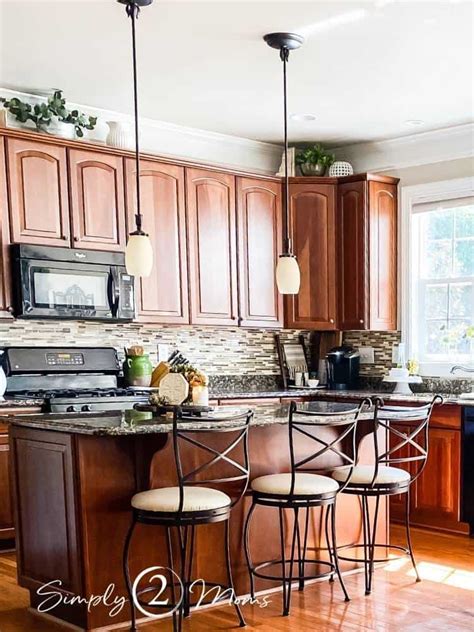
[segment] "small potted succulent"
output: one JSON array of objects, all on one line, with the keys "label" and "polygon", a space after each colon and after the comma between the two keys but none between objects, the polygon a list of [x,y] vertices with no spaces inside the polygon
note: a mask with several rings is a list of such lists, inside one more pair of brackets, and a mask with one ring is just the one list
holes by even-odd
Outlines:
[{"label": "small potted succulent", "polygon": [[335,156],[324,149],[321,144],[318,143],[313,146],[301,150],[297,152],[295,160],[297,165],[299,165],[301,172],[304,176],[323,176],[328,168],[332,165],[335,160]]},{"label": "small potted succulent", "polygon": [[75,135],[81,139],[84,135],[84,130],[94,130],[98,118],[92,116],[88,116],[77,110],[69,110],[66,106],[66,101],[60,90],[56,90],[48,97],[47,102],[33,104],[21,101],[18,97],[8,99],[0,97],[0,102],[9,114],[13,115],[15,120],[22,124],[33,123],[38,131],[46,132],[70,138]]}]

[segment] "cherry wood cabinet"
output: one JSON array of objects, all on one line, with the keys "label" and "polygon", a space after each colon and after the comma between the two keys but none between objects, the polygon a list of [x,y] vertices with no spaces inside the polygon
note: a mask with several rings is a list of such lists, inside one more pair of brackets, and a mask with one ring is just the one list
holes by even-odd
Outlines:
[{"label": "cherry wood cabinet", "polygon": [[0,318],[5,317],[11,317],[11,289],[10,284],[11,278],[9,260],[9,243],[10,239],[9,234],[8,201],[6,175],[5,148],[5,142],[4,138],[0,137]]},{"label": "cherry wood cabinet", "polygon": [[70,193],[73,240],[74,247],[96,250],[104,250],[119,251],[124,250],[126,245],[123,162],[122,157],[113,155],[90,151],[69,150]]},{"label": "cherry wood cabinet", "polygon": [[244,326],[283,327],[283,300],[276,287],[275,272],[279,254],[282,248],[282,228],[281,183],[251,178],[237,178],[238,247],[239,271],[239,292],[240,324]]},{"label": "cherry wood cabinet", "polygon": [[65,147],[29,140],[7,138],[8,182],[10,205],[10,223],[11,239],[13,243],[23,243],[45,245],[68,246],[70,237],[66,153]]},{"label": "cherry wood cabinet", "polygon": [[190,288],[191,322],[196,324],[237,325],[237,271],[236,238],[235,180],[231,174],[196,169],[186,169],[186,195],[188,219],[189,274]]},{"label": "cherry wood cabinet", "polygon": [[286,297],[286,323],[289,328],[305,328],[323,330],[336,330],[336,249],[335,224],[336,184],[321,184],[315,179],[306,178],[290,184],[290,232],[293,244],[293,250],[297,257],[301,274],[301,282],[299,295]]},{"label": "cherry wood cabinet", "polygon": [[6,425],[0,425],[0,514],[0,540],[10,539],[14,537],[13,518],[13,512],[10,488],[9,467],[9,443]]},{"label": "cherry wood cabinet", "polygon": [[[184,180],[184,167],[151,161],[141,161],[140,171],[141,189],[141,201],[144,229],[150,236],[154,254],[154,261],[152,271],[149,277],[139,279],[137,290],[137,307],[139,319],[145,322],[180,324],[189,324],[186,224]],[[126,165],[126,190],[128,231],[133,231],[134,225],[136,190],[135,179],[136,175],[135,162],[127,158]]]},{"label": "cherry wood cabinet", "polygon": [[396,330],[397,323],[397,179],[385,177],[363,175],[348,178],[338,186],[337,228],[338,236],[338,275],[339,289],[338,294],[339,328],[343,330]]}]

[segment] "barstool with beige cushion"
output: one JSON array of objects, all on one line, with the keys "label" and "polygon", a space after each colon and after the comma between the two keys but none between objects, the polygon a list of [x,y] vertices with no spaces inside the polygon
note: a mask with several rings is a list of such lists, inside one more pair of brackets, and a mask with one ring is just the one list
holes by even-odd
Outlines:
[{"label": "barstool with beige cushion", "polygon": [[[352,557],[339,553],[339,559],[354,562],[364,562],[366,596],[371,593],[374,566],[375,562],[387,562],[389,558],[375,558],[375,548],[395,549],[410,556],[416,575],[416,582],[421,580],[417,569],[412,547],[410,533],[410,486],[422,473],[428,457],[429,421],[434,405],[443,401],[440,396],[435,396],[429,404],[414,407],[386,406],[380,397],[375,400],[373,437],[374,443],[375,463],[370,465],[358,465],[353,468],[340,468],[334,471],[332,475],[337,482],[344,485],[344,493],[357,495],[361,498],[363,525],[363,544],[340,547],[340,551],[347,548],[363,549],[363,557]],[[380,497],[405,493],[406,505],[405,522],[407,547],[376,543],[376,534]],[[388,447],[382,451],[380,447],[378,433],[381,429],[386,433]],[[376,499],[372,524],[368,500],[371,496]]]},{"label": "barstool with beige cushion", "polygon": [[[293,580],[298,580],[299,590],[303,589],[306,580],[337,574],[346,600],[350,600],[339,569],[337,553],[334,513],[336,497],[345,487],[330,476],[336,462],[351,469],[356,465],[356,432],[359,415],[362,409],[371,405],[370,401],[364,400],[359,406],[317,403],[299,404],[291,401],[289,413],[290,472],[260,476],[251,482],[252,502],[245,524],[245,551],[249,571],[252,597],[254,597],[254,577],[282,582],[283,596],[283,616],[289,615],[292,584]],[[249,543],[249,535],[251,520],[257,506],[276,507],[279,513],[280,558],[253,564]],[[306,556],[310,510],[314,507],[326,508],[325,532],[330,560],[310,559]],[[284,510],[290,510],[294,516],[289,559],[287,559],[285,549]],[[300,532],[299,514],[306,511],[303,536]],[[328,569],[325,573],[307,572],[312,566]],[[327,411],[320,411],[325,404]],[[332,526],[329,530],[329,517]]]},{"label": "barstool with beige cushion", "polygon": [[[248,429],[252,414],[251,410],[230,409],[216,419],[211,417],[192,417],[184,415],[178,406],[173,416],[173,445],[178,485],[171,487],[153,489],[137,493],[132,499],[132,522],[125,542],[123,558],[125,580],[131,608],[131,630],[136,631],[135,604],[129,568],[129,553],[133,533],[137,524],[158,525],[166,528],[171,599],[167,600],[166,605],[151,605],[139,596],[153,588],[148,587],[138,592],[136,596],[139,605],[146,609],[157,608],[173,609],[173,631],[181,632],[183,619],[190,614],[190,592],[194,550],[195,527],[204,524],[225,522],[225,561],[228,585],[224,586],[206,581],[206,585],[213,587],[220,585],[224,590],[234,591],[231,569],[229,539],[229,520],[232,507],[238,502],[247,489],[249,477]],[[180,562],[179,575],[183,592],[181,600],[175,594],[176,582],[173,575],[174,571],[172,536],[173,529],[177,535]],[[192,467],[182,455],[183,443],[193,447]],[[241,626],[245,624],[238,602],[232,600]],[[224,474],[218,478],[216,464],[223,467]],[[219,487],[232,489],[232,496],[225,491]]]}]

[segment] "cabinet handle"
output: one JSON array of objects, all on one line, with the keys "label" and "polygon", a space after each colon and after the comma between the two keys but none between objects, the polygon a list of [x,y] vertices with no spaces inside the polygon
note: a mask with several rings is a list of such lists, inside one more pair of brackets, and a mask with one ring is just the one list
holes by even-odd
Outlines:
[{"label": "cabinet handle", "polygon": [[63,240],[67,241],[69,238],[67,235],[63,235],[62,237],[62,241]]},{"label": "cabinet handle", "polygon": [[360,324],[364,324],[364,320],[362,319],[360,319],[359,322]]},{"label": "cabinet handle", "polygon": [[74,239],[74,242],[78,242],[79,241],[79,237],[76,236],[72,239]]},{"label": "cabinet handle", "polygon": [[6,309],[7,312],[12,314],[14,311],[13,307],[12,306],[8,306]]},{"label": "cabinet handle", "polygon": [[332,317],[330,320],[331,325],[332,324],[334,323],[334,319]]}]

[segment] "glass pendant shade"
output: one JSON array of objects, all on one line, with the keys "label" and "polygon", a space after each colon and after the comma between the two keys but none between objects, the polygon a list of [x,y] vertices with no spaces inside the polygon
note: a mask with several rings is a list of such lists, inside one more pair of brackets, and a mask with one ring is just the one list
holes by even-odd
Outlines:
[{"label": "glass pendant shade", "polygon": [[300,287],[300,269],[296,257],[291,254],[282,254],[279,257],[276,269],[276,279],[278,290],[281,294],[293,295],[298,294]]},{"label": "glass pendant shade", "polygon": [[130,234],[125,253],[125,261],[127,273],[136,277],[146,277],[150,276],[153,264],[153,248],[149,236],[145,234]]}]

